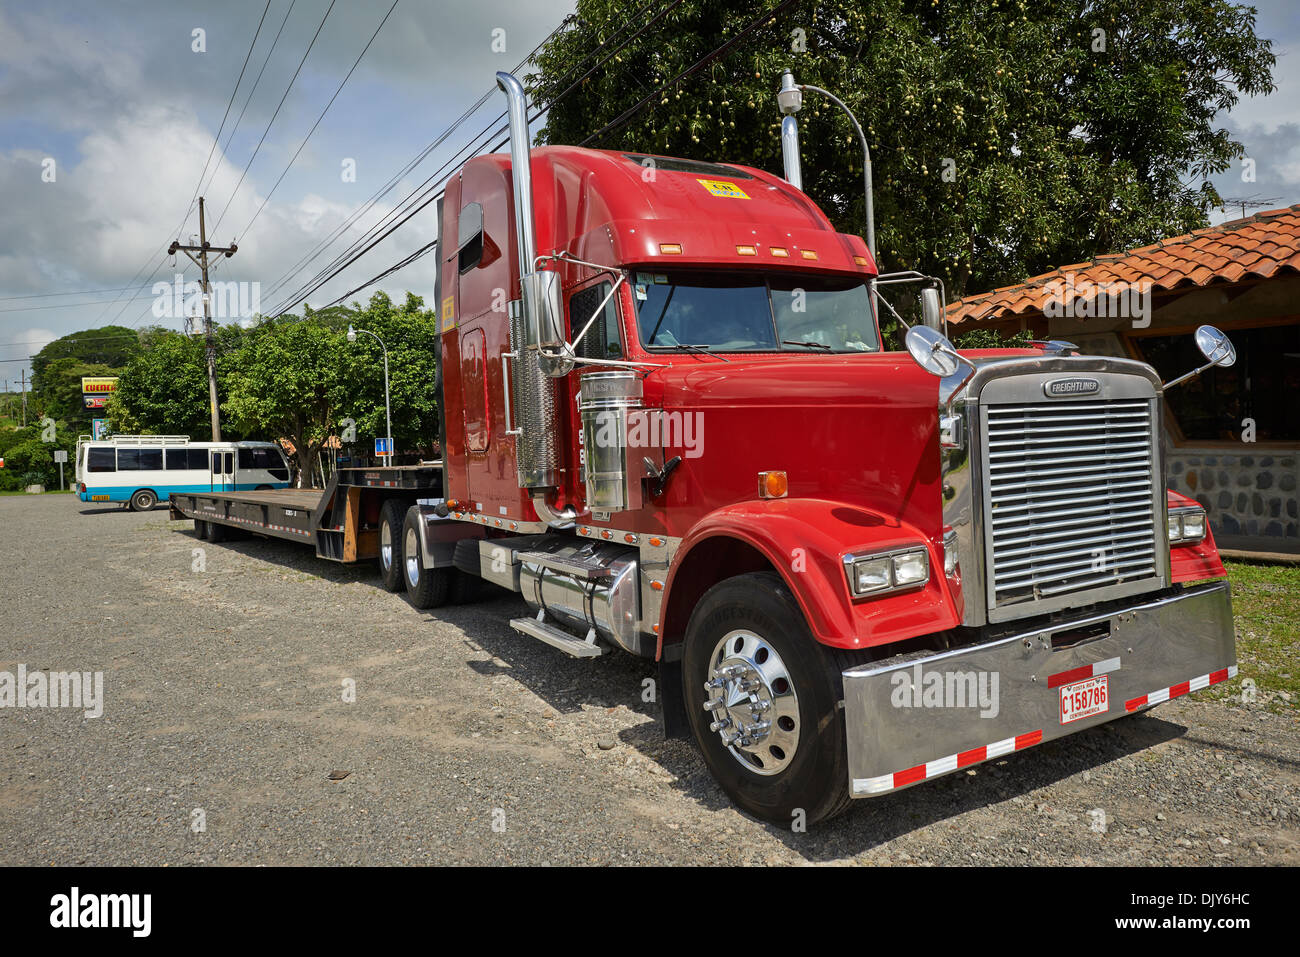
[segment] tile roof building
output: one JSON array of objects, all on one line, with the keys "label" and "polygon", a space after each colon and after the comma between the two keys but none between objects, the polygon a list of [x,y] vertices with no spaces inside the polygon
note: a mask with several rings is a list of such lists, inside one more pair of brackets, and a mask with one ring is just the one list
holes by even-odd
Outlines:
[{"label": "tile roof building", "polygon": [[1234,341],[1239,357],[1234,367],[1214,370],[1167,391],[1165,428],[1170,485],[1206,505],[1219,544],[1230,550],[1300,553],[1300,518],[1297,514],[1298,459],[1300,455],[1300,205],[1296,205],[1213,226],[1139,248],[1059,268],[1016,285],[966,297],[949,305],[947,318],[954,335],[976,326],[1005,332],[1030,330],[1039,338],[1069,339],[1088,353],[1137,358],[1152,364],[1166,381],[1202,364],[1190,334],[1201,324],[1217,325]]}]

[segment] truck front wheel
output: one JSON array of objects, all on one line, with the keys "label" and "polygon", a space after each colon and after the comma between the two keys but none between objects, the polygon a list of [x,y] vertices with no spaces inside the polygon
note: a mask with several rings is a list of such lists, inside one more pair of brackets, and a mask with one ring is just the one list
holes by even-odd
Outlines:
[{"label": "truck front wheel", "polygon": [[835,816],[850,805],[844,719],[838,703],[842,697],[841,671],[855,662],[845,653],[823,648],[813,637],[790,590],[776,573],[764,572],[741,575],[719,583],[705,594],[691,616],[685,639],[683,667],[684,696],[693,733],[711,773],[736,804],[760,818],[788,826],[801,819],[810,824]]},{"label": "truck front wheel", "polygon": [[447,603],[454,568],[424,568],[420,530],[417,525],[421,517],[418,509],[409,509],[403,525],[402,546],[402,573],[409,601],[418,609],[429,609],[439,607]]}]

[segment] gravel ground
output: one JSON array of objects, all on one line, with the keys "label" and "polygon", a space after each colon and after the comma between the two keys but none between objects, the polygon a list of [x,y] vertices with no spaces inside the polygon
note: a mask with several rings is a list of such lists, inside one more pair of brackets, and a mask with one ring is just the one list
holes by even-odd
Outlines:
[{"label": "gravel ground", "polygon": [[[653,665],[618,653],[580,662],[513,632],[506,621],[526,610],[514,597],[422,613],[382,589],[374,568],[346,568],[316,559],[305,546],[258,539],[204,546],[162,508],[146,515],[91,507],[64,496],[0,497],[0,669],[103,671],[106,703],[98,720],[69,709],[2,709],[0,718],[0,864],[345,864],[449,863],[936,864],[1300,864],[1300,716],[1259,705],[1188,698],[901,793],[860,803],[834,822],[801,834],[752,820],[729,805],[688,742],[662,740],[656,705],[641,702],[642,681],[655,675]],[[355,682],[355,703],[343,700],[348,679]],[[194,570],[201,545],[206,568]]]}]

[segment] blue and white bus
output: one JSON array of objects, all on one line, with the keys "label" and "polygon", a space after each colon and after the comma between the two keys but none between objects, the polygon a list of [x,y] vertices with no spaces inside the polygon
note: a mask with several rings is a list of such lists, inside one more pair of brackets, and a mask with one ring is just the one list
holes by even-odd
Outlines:
[{"label": "blue and white bus", "polygon": [[286,488],[290,479],[290,465],[279,444],[267,442],[192,442],[188,436],[121,435],[98,441],[82,435],[77,444],[75,480],[78,497],[82,502],[118,502],[138,511],[149,510],[159,501],[167,501],[172,492],[237,491]]}]

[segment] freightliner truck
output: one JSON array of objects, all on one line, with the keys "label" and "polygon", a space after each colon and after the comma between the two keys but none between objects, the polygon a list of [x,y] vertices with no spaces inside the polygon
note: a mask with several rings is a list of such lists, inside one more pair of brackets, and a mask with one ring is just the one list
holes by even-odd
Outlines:
[{"label": "freightliner truck", "polygon": [[[1162,442],[1163,386],[1152,367],[1132,360],[1081,355],[1068,343],[958,353],[944,336],[939,291],[923,284],[920,321],[907,332],[908,352],[883,351],[877,312],[883,285],[915,277],[881,276],[863,239],[837,232],[818,207],[786,178],[737,165],[558,146],[529,148],[524,90],[511,74],[497,75],[509,105],[510,152],[471,158],[448,184],[440,206],[437,288],[443,459],[437,465],[339,470],[326,489],[172,495],[171,512],[211,539],[240,530],[312,544],[323,559],[378,562],[386,585],[425,609],[473,595],[475,578],[519,594],[532,612],[509,623],[521,635],[581,658],[617,650],[657,661],[665,732],[692,735],[717,782],[744,810],[773,821],[825,820],[850,805],[1150,708],[1237,674],[1229,588],[1202,508],[1166,489]],[[1232,345],[1207,326],[1197,336],[1212,365],[1232,362]]]}]

